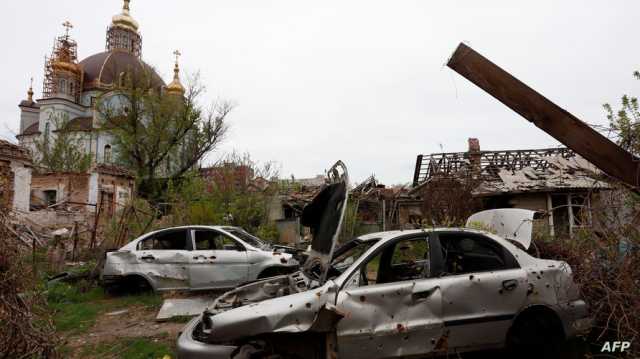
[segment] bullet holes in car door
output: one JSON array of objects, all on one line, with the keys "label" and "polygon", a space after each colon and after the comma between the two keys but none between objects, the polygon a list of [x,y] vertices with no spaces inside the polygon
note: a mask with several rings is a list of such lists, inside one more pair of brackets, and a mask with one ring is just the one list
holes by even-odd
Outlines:
[{"label": "bullet holes in car door", "polygon": [[424,338],[439,338],[443,335],[442,308],[442,300],[438,282],[440,278],[430,278],[430,246],[426,236],[399,239],[377,250],[351,276],[359,279],[359,287],[349,283],[338,293],[337,306],[341,312],[350,313],[349,319],[338,322],[337,330],[339,357],[347,356],[351,358],[382,358],[398,356],[398,346],[390,343],[402,343],[401,356],[412,356],[431,351],[436,343]]},{"label": "bullet holes in car door", "polygon": [[187,267],[189,263],[189,255],[192,247],[190,235],[188,229],[173,229],[156,233],[138,243],[137,247],[136,256],[138,262],[142,273],[149,277],[156,289],[176,289],[188,287],[188,274]]},{"label": "bullet holes in car door", "polygon": [[515,315],[525,302],[527,287],[526,276],[511,253],[500,244],[487,236],[465,232],[446,232],[437,234],[441,248],[443,269],[440,275],[440,283],[443,301],[443,317],[445,325],[449,331],[449,348],[454,350],[471,342],[499,343],[503,341]]},{"label": "bullet holes in car door", "polygon": [[191,262],[189,272],[191,287],[196,289],[213,288],[223,288],[235,286],[247,280],[248,270],[248,260],[246,250],[243,245],[223,232],[211,229],[197,229],[193,231],[194,244],[195,248],[192,254]]}]

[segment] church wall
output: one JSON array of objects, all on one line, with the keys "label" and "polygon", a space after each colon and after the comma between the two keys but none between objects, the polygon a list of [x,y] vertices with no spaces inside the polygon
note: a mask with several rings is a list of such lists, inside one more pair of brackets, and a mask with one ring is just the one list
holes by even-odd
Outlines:
[{"label": "church wall", "polygon": [[21,107],[20,131],[20,134],[24,132],[26,128],[36,123],[38,123],[40,115],[40,111],[37,109],[26,107]]},{"label": "church wall", "polygon": [[46,123],[50,123],[49,127],[50,131],[54,131],[56,128],[56,124],[54,120],[55,116],[60,116],[60,120],[71,120],[77,117],[82,117],[91,116],[92,112],[81,107],[72,105],[65,101],[53,102],[57,99],[52,100],[48,100],[48,103],[41,105],[39,120],[39,130],[41,133],[45,133]]}]

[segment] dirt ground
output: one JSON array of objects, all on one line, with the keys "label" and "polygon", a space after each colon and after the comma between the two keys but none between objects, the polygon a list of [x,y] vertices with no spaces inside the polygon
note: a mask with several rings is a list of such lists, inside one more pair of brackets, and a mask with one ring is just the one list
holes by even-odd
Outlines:
[{"label": "dirt ground", "polygon": [[[98,346],[104,344],[112,343],[124,338],[135,339],[143,338],[156,342],[162,342],[174,350],[175,344],[175,339],[185,323],[167,322],[156,322],[155,317],[158,310],[139,306],[134,306],[127,309],[119,310],[102,314],[98,317],[95,324],[86,332],[66,337],[66,347],[70,349],[74,355],[71,357],[78,358],[85,357],[84,349]],[[116,352],[113,357],[118,357]],[[172,353],[166,353],[173,357]],[[108,355],[99,357],[110,357]]]}]

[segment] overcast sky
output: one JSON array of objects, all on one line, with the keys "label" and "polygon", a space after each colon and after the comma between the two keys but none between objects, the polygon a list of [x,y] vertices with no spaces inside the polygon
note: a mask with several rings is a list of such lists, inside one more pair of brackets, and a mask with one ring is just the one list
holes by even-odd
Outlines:
[{"label": "overcast sky", "polygon": [[[143,36],[143,58],[169,82],[172,74],[172,52],[177,48],[182,52],[181,65],[186,72],[200,71],[207,88],[206,103],[220,97],[238,104],[228,119],[232,129],[221,151],[249,152],[256,160],[280,162],[283,176],[310,177],[321,172],[337,159],[345,161],[355,182],[373,173],[387,185],[411,181],[417,153],[466,151],[468,137],[479,137],[482,150],[541,148],[559,146],[555,140],[443,65],[459,42],[463,41],[565,109],[589,123],[606,124],[603,102],[617,103],[622,93],[638,94],[640,83],[632,79],[632,71],[640,68],[637,25],[640,1],[425,1],[358,1],[180,0],[133,0],[130,8]],[[36,98],[41,96],[44,56],[51,51],[54,37],[62,33],[62,22],[69,19],[75,26],[71,34],[78,41],[80,59],[104,50],[106,28],[123,3],[119,0],[26,0],[0,2],[2,49],[0,59],[4,84],[0,103],[1,137],[12,140],[19,126],[19,101],[25,98],[30,76],[35,78]]]}]

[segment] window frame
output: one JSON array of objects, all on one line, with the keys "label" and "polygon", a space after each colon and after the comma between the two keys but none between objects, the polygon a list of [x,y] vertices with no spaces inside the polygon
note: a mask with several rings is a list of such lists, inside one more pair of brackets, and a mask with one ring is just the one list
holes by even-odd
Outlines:
[{"label": "window frame", "polygon": [[233,241],[236,245],[236,251],[241,252],[246,252],[246,248],[244,244],[229,234],[228,234],[223,231],[211,228],[191,228],[190,232],[191,232],[192,243],[193,241],[192,247],[194,251],[203,251],[207,250],[218,251],[235,251],[233,250],[228,250],[223,248],[221,249],[215,248],[217,249],[197,249],[196,238],[196,231],[213,232],[228,238]]},{"label": "window frame", "polygon": [[437,234],[431,231],[425,232],[402,235],[389,240],[385,243],[377,247],[369,249],[369,253],[356,265],[351,269],[349,271],[341,285],[341,290],[345,289],[352,281],[354,275],[360,276],[363,267],[364,267],[374,258],[379,255],[383,258],[382,254],[389,248],[404,240],[420,238],[424,238],[428,243],[429,250],[430,270],[429,276],[417,279],[409,279],[395,282],[379,283],[363,286],[359,285],[358,288],[363,287],[369,287],[379,285],[385,285],[393,283],[398,283],[419,280],[429,280],[439,277],[435,275],[434,264],[439,267],[440,266],[439,261],[441,257],[440,252],[440,244],[437,239]]},{"label": "window frame", "polygon": [[469,272],[454,274],[444,275],[445,264],[445,259],[442,255],[442,249],[436,254],[440,257],[439,262],[442,267],[438,268],[442,271],[437,275],[440,277],[468,276],[468,275],[478,273],[484,273],[517,269],[522,268],[513,254],[504,246],[497,241],[486,235],[479,233],[463,231],[449,231],[441,231],[437,232],[436,236],[439,248],[445,248],[441,241],[443,235],[463,236],[473,238],[478,238],[482,241],[488,243],[490,246],[500,250],[502,259],[504,263],[504,268]]},{"label": "window frame", "polygon": [[[140,240],[136,245],[136,251],[178,251],[182,250],[187,251],[192,251],[194,247],[194,244],[190,228],[170,228],[172,229],[167,229],[159,231],[148,236]],[[154,248],[150,249],[142,249],[142,243],[148,240],[152,240],[159,235],[163,235],[176,232],[180,232],[181,231],[185,231],[186,233],[185,248],[181,249],[158,249]]]}]

